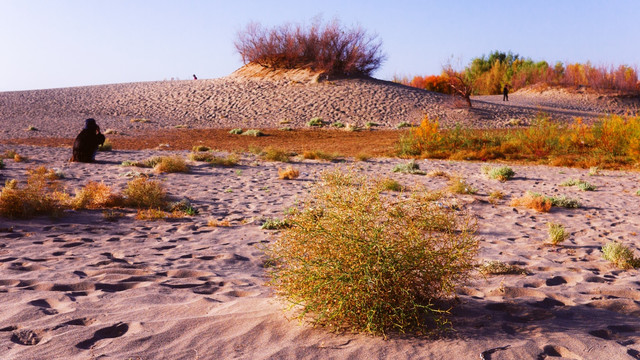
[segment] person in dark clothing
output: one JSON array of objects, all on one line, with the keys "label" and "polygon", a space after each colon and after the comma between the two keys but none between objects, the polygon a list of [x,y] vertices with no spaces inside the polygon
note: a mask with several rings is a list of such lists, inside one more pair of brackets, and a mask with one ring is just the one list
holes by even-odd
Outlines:
[{"label": "person in dark clothing", "polygon": [[503,101],[508,101],[508,85],[505,84],[503,90]]},{"label": "person in dark clothing", "polygon": [[85,120],[85,126],[75,139],[73,146],[73,150],[71,162],[83,162],[90,163],[95,161],[95,156],[99,146],[105,142],[105,136],[101,134],[100,129],[95,120],[91,118]]},{"label": "person in dark clothing", "polygon": [[193,75],[193,79],[196,80],[197,80],[197,77],[194,73]]}]

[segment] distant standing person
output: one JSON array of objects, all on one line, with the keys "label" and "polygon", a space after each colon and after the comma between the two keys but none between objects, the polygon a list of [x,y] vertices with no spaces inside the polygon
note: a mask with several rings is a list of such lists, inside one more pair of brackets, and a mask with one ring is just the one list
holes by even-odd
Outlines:
[{"label": "distant standing person", "polygon": [[83,162],[90,163],[95,161],[95,156],[99,146],[105,142],[105,136],[101,134],[100,129],[94,118],[85,119],[85,125],[74,141],[71,162]]},{"label": "distant standing person", "polygon": [[193,75],[193,79],[196,80],[197,80],[197,77],[194,73]]},{"label": "distant standing person", "polygon": [[508,94],[509,90],[508,89],[508,85],[505,84],[503,90],[503,101],[508,101]]}]

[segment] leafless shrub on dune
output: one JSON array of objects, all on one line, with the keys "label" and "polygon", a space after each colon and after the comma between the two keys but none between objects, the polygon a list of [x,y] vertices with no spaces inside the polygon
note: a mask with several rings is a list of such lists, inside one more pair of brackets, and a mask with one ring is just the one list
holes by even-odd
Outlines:
[{"label": "leafless shrub on dune", "polygon": [[370,35],[361,27],[346,28],[336,19],[325,24],[317,17],[309,26],[298,24],[286,24],[268,29],[256,22],[249,23],[246,28],[238,32],[235,43],[236,48],[244,63],[256,63],[265,67],[280,69],[309,68],[321,72],[332,75],[369,76],[378,69],[386,58],[382,51],[382,44],[376,35]]}]

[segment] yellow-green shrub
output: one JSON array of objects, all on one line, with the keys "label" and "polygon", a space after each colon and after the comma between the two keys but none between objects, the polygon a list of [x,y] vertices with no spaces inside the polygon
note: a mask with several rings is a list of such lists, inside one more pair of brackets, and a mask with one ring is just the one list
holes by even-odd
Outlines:
[{"label": "yellow-green shrub", "polygon": [[476,223],[463,211],[457,212],[433,203],[427,192],[417,192],[406,198],[400,199],[383,194],[380,182],[368,182],[364,177],[337,170],[324,174],[301,209],[290,212],[286,220],[291,224],[268,251],[275,265],[271,269],[271,283],[280,295],[301,306],[300,317],[311,316],[314,322],[335,329],[347,329],[376,334],[384,333],[390,330],[409,331],[428,331],[429,323],[442,324],[446,321],[441,310],[433,304],[436,299],[450,295],[457,284],[465,279],[472,268],[477,250],[477,241],[474,235]]}]

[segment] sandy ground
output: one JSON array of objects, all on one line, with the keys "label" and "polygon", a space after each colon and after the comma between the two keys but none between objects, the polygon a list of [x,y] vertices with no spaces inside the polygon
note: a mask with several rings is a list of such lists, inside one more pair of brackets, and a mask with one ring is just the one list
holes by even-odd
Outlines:
[{"label": "sandy ground", "polygon": [[[640,359],[640,271],[617,269],[602,259],[600,247],[609,241],[620,241],[640,255],[640,197],[634,194],[640,188],[639,173],[605,171],[599,176],[587,176],[587,170],[531,166],[512,166],[517,176],[504,184],[484,177],[479,163],[420,160],[421,170],[440,170],[460,175],[480,191],[475,195],[452,195],[461,206],[478,218],[480,245],[478,261],[499,260],[525,268],[529,275],[477,275],[457,291],[459,302],[450,316],[456,331],[436,340],[409,335],[394,335],[387,339],[354,334],[333,334],[287,318],[283,303],[266,286],[263,247],[275,240],[276,232],[259,229],[264,217],[283,217],[283,211],[308,194],[310,186],[324,169],[354,167],[365,175],[392,177],[404,185],[422,184],[433,190],[446,187],[445,178],[392,173],[392,168],[405,160],[384,158],[361,162],[334,163],[304,160],[291,164],[302,172],[299,179],[289,181],[277,180],[277,168],[284,164],[267,162],[246,154],[236,168],[218,168],[195,162],[189,174],[156,174],[173,196],[190,198],[201,213],[197,216],[171,220],[135,221],[133,211],[116,221],[107,221],[100,210],[69,211],[59,219],[40,217],[29,220],[0,220],[0,359],[291,359],[295,358],[340,359],[534,359],[555,358],[578,359]],[[0,171],[0,182],[10,178],[24,179],[27,168],[43,165],[61,170],[65,175],[63,182],[71,191],[94,179],[121,189],[129,179],[125,174],[132,169],[119,166],[123,160],[141,160],[167,151],[117,151],[98,154],[98,164],[67,163],[70,149],[0,145],[0,153],[13,148],[31,161],[19,163],[5,159],[6,168]],[[564,194],[581,200],[580,209],[556,209],[546,214],[510,206],[510,199],[522,196],[528,189],[548,195]],[[545,246],[548,221],[563,223],[572,236],[560,247]],[[577,188],[559,186],[564,180],[583,179],[597,186],[596,192],[581,192]],[[489,192],[500,189],[506,197],[495,204],[488,202]],[[208,219],[230,220],[232,227],[207,227]]]}]

